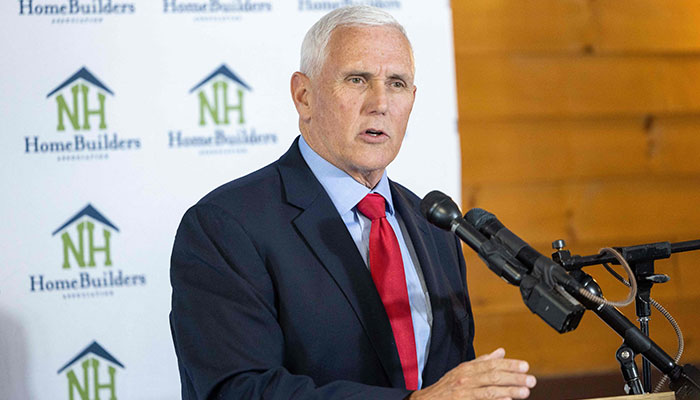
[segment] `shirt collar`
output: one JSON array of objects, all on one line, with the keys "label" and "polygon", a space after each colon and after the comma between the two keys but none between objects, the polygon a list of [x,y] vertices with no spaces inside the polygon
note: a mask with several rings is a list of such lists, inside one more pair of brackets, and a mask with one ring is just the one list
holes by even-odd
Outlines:
[{"label": "shirt collar", "polygon": [[329,162],[316,153],[306,142],[302,135],[299,140],[299,148],[302,156],[313,173],[328,194],[332,202],[341,216],[352,210],[356,205],[360,201],[369,193],[377,193],[383,196],[386,201],[388,211],[390,215],[394,215],[394,210],[388,178],[385,169],[378,184],[371,190],[358,182],[346,173]]}]

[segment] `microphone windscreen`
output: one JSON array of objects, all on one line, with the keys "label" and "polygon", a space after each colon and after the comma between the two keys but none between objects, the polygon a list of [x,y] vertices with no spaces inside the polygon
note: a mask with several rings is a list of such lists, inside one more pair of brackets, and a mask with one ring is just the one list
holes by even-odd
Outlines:
[{"label": "microphone windscreen", "polygon": [[428,221],[441,228],[446,230],[450,230],[454,219],[461,218],[461,214],[459,208],[449,196],[439,191],[435,190],[427,194],[422,200],[420,206],[421,213],[425,216]]},{"label": "microphone windscreen", "polygon": [[465,219],[478,230],[479,230],[487,223],[496,218],[493,214],[483,209],[479,208],[473,208],[465,214]]},{"label": "microphone windscreen", "polygon": [[424,197],[420,203],[420,210],[422,215],[429,219],[429,216],[431,208],[447,195],[439,191],[435,190],[430,192]]}]

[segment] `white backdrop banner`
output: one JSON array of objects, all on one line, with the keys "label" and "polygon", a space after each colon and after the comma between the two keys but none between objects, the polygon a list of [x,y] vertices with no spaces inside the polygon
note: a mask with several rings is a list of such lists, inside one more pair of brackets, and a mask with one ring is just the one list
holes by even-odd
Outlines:
[{"label": "white backdrop banner", "polygon": [[185,210],[213,188],[268,164],[283,154],[298,134],[297,117],[289,92],[290,76],[298,68],[300,43],[307,29],[324,13],[346,4],[371,4],[388,10],[406,27],[416,55],[417,98],[401,153],[389,168],[389,176],[413,189],[420,196],[435,188],[459,197],[460,167],[450,1],[391,0],[286,0],[9,0],[0,3],[0,47],[4,55],[0,64],[0,151],[2,187],[0,270],[0,399],[179,399],[179,375],[168,323],[170,306],[169,259],[176,228]]}]

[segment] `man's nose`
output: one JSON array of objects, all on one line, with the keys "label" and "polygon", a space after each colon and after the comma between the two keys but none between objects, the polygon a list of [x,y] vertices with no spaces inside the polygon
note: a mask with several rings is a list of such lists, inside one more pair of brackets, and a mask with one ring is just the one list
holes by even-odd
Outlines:
[{"label": "man's nose", "polygon": [[378,81],[372,81],[370,86],[370,90],[366,99],[366,105],[368,113],[377,114],[385,114],[388,110],[388,105],[387,88],[385,82],[376,80]]}]

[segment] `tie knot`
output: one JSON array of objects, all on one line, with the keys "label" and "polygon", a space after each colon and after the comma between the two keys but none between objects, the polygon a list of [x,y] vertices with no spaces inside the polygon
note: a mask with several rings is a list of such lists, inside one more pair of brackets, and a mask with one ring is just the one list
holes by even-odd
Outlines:
[{"label": "tie knot", "polygon": [[372,221],[382,218],[386,216],[385,211],[386,210],[385,199],[379,194],[375,193],[371,193],[366,196],[357,204],[357,208],[361,213]]}]

